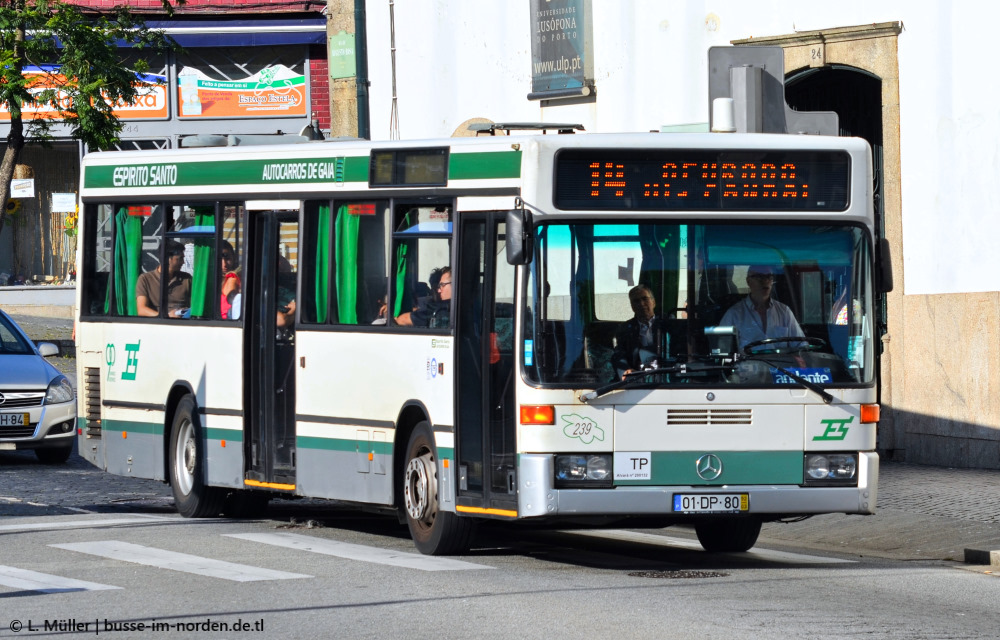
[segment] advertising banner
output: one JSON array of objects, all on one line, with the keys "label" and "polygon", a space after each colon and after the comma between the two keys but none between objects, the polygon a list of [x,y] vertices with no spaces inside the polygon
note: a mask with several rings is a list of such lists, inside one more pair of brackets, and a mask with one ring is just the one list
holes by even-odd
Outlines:
[{"label": "advertising banner", "polygon": [[[65,113],[61,110],[72,105],[72,100],[68,93],[58,90],[68,82],[65,77],[59,74],[57,68],[34,67],[26,69],[23,73],[29,77],[29,91],[35,96],[47,90],[56,89],[59,109],[47,103],[28,102],[21,106],[22,116],[25,120],[42,119],[61,119]],[[138,95],[135,103],[131,105],[120,102],[114,105],[114,113],[121,120],[143,120],[164,119],[168,118],[167,93],[164,76],[146,75],[137,78]],[[0,121],[9,122],[11,117],[9,106],[5,102],[0,104]]]},{"label": "advertising banner", "polygon": [[178,94],[179,114],[180,118],[232,118],[249,117],[258,118],[269,115],[292,116],[305,116],[308,112],[305,77],[282,65],[272,65],[242,80],[217,80],[192,67],[184,67],[178,75]]},{"label": "advertising banner", "polygon": [[589,24],[584,0],[531,0],[532,64],[532,92],[537,94],[585,87],[590,65],[588,57]]}]

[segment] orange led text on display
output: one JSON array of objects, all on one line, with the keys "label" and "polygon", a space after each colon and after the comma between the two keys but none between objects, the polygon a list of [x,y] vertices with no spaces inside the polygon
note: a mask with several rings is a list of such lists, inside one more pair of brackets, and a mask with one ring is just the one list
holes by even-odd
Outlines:
[{"label": "orange led text on display", "polygon": [[623,197],[627,191],[645,198],[715,198],[719,189],[723,198],[766,199],[808,198],[810,185],[799,178],[799,173],[795,163],[770,163],[666,162],[661,165],[660,181],[642,181],[640,185],[627,183],[627,164],[618,162],[591,162],[588,167],[590,171],[590,196],[595,198],[608,197]]}]

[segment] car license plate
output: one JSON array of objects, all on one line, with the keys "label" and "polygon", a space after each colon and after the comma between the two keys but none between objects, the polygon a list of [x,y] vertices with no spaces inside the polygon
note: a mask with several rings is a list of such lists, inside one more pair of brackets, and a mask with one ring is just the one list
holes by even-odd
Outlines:
[{"label": "car license plate", "polygon": [[0,413],[0,428],[4,427],[19,426],[26,426],[30,424],[29,413]]},{"label": "car license plate", "polygon": [[673,511],[680,513],[737,513],[749,511],[749,493],[740,493],[720,494],[714,493],[712,494],[673,494]]}]

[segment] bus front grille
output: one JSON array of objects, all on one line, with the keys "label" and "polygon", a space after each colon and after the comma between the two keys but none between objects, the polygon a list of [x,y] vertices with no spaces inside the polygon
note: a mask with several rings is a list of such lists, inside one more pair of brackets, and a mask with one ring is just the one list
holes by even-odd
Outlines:
[{"label": "bus front grille", "polygon": [[689,409],[669,408],[667,414],[667,425],[751,425],[753,420],[753,411],[749,408],[705,408]]}]

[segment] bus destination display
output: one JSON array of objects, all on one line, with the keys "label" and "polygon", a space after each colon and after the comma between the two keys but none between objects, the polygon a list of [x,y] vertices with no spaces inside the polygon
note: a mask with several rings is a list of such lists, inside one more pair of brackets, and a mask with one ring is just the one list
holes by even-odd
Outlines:
[{"label": "bus destination display", "polygon": [[843,151],[749,151],[564,149],[555,156],[555,207],[566,210],[725,210],[844,211],[848,205],[850,157]]}]

